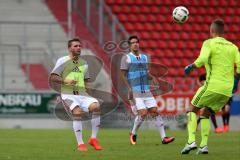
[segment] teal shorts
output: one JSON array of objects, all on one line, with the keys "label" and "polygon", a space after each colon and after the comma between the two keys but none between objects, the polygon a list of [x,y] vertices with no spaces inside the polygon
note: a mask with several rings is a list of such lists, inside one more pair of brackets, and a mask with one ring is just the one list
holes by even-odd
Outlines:
[{"label": "teal shorts", "polygon": [[229,100],[230,97],[229,97],[225,95],[214,92],[207,90],[207,87],[205,86],[201,86],[203,87],[200,87],[194,96],[191,102],[192,105],[199,108],[207,107],[214,111],[215,112],[219,111]]}]

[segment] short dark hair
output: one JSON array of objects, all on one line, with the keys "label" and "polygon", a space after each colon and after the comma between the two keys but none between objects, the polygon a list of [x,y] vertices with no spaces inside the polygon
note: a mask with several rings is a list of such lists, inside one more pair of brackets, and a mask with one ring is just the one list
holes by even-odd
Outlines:
[{"label": "short dark hair", "polygon": [[221,19],[217,19],[213,21],[212,24],[213,24],[215,28],[215,32],[219,33],[220,34],[224,33],[224,21]]},{"label": "short dark hair", "polygon": [[133,39],[137,39],[138,43],[139,41],[139,39],[137,35],[131,35],[128,39],[128,43],[130,46],[131,42],[129,42]]},{"label": "short dark hair", "polygon": [[68,42],[68,48],[70,48],[72,44],[72,42],[80,42],[81,43],[80,39],[78,38],[72,38],[74,39],[70,39]]}]

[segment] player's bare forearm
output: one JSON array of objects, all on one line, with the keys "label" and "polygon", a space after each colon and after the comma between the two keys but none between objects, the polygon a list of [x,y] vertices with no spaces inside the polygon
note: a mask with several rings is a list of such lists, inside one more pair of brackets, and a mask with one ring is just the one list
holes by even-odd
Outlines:
[{"label": "player's bare forearm", "polygon": [[50,85],[51,84],[55,83],[53,84],[59,84],[60,85],[61,84],[70,85],[74,85],[78,82],[76,80],[66,79],[63,80],[62,77],[56,74],[52,73],[49,78]]},{"label": "player's bare forearm", "polygon": [[121,70],[121,78],[126,86],[127,86],[128,90],[131,90],[131,88],[127,80],[127,71],[123,70]]},{"label": "player's bare forearm", "polygon": [[85,87],[86,91],[90,96],[92,92],[91,91],[92,86],[90,82],[90,79],[87,79],[83,82],[85,82]]},{"label": "player's bare forearm", "polygon": [[61,86],[63,82],[62,78],[58,75],[53,73],[52,73],[49,78],[49,84],[52,89],[58,92],[61,92]]},{"label": "player's bare forearm", "polygon": [[126,86],[127,86],[128,90],[128,99],[131,100],[133,99],[133,94],[132,89],[130,85],[127,80],[127,71],[125,70],[121,70],[121,78]]},{"label": "player's bare forearm", "polygon": [[62,84],[63,82],[63,81],[62,77],[56,74],[52,73],[49,78],[50,85],[52,83],[56,83],[54,84],[58,83],[56,84]]}]

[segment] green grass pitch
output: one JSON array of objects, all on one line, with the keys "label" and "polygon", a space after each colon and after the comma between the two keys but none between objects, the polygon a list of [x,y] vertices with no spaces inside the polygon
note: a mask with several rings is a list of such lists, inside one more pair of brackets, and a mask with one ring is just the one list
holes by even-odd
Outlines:
[{"label": "green grass pitch", "polygon": [[[195,155],[196,151],[192,151],[189,155],[180,155],[180,151],[186,142],[186,131],[167,131],[168,135],[173,135],[176,139],[172,144],[164,145],[161,144],[158,132],[154,130],[140,130],[138,134],[138,144],[134,146],[129,145],[129,130],[117,129],[102,129],[99,133],[99,139],[105,150],[100,151],[96,151],[88,145],[88,152],[83,153],[76,151],[76,143],[73,131],[69,129],[0,129],[0,160],[79,160],[97,160],[95,159],[109,160],[175,160],[236,160],[240,158],[240,132],[234,132],[219,134],[211,133],[209,140],[209,155]],[[83,135],[86,143],[91,132],[86,130]]]}]

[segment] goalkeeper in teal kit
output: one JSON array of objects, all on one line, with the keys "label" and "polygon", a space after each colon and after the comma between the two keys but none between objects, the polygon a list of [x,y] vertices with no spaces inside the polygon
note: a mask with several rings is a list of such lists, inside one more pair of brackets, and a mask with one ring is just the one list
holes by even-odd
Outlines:
[{"label": "goalkeeper in teal kit", "polygon": [[[213,21],[210,27],[210,32],[211,38],[205,41],[202,46],[200,54],[196,61],[192,64],[188,65],[185,69],[185,73],[188,75],[194,68],[198,68],[204,65],[207,73],[206,80],[203,86],[199,88],[192,100],[192,106],[187,114],[188,118],[188,140],[186,146],[182,149],[181,154],[188,154],[192,150],[197,148],[195,136],[197,125],[197,113],[199,109],[204,108],[204,112],[200,113],[201,135],[201,142],[197,154],[208,154],[208,149],[207,145],[210,128],[210,124],[209,117],[212,112],[216,112],[220,110],[228,101],[232,94],[233,86],[238,84],[240,76],[240,57],[238,49],[234,44],[230,42],[223,38],[224,28],[224,22],[220,19],[218,19]],[[236,77],[234,80],[234,63],[237,67],[236,72]]]}]

